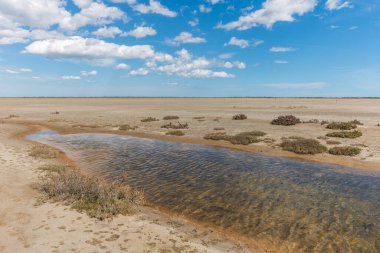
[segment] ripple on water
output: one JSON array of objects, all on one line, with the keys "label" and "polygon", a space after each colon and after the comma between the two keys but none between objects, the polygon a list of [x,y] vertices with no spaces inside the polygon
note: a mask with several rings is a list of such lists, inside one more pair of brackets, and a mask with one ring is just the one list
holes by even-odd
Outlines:
[{"label": "ripple on water", "polygon": [[[60,135],[51,131],[43,131],[29,136],[30,139],[54,146],[64,151],[82,167],[89,169],[94,173],[109,180],[126,183],[137,188],[143,189],[149,201],[168,210],[176,212],[198,221],[209,223],[258,242],[269,243],[289,252],[380,252],[380,173],[358,172],[348,168],[235,151],[201,145],[176,143],[116,135],[86,134]],[[123,177],[125,172],[129,177]]]}]

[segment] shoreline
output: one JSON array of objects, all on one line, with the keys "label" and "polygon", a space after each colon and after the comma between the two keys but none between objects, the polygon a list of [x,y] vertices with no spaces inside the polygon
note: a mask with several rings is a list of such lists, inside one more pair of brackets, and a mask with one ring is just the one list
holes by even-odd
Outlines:
[{"label": "shoreline", "polygon": [[[355,170],[362,170],[376,172],[380,172],[380,162],[364,161],[357,160],[344,156],[331,156],[326,154],[306,155],[301,155],[267,146],[251,145],[246,146],[242,145],[235,145],[227,142],[221,141],[206,140],[202,139],[183,136],[181,137],[164,135],[151,133],[147,133],[128,131],[111,130],[98,128],[80,128],[73,129],[71,128],[42,122],[14,121],[14,123],[29,126],[35,126],[35,129],[45,130],[50,129],[62,134],[93,133],[123,135],[134,137],[181,143],[207,145],[216,148],[226,148],[231,150],[261,154],[310,162],[334,165],[346,167]],[[28,134],[24,134],[25,137]]]}]

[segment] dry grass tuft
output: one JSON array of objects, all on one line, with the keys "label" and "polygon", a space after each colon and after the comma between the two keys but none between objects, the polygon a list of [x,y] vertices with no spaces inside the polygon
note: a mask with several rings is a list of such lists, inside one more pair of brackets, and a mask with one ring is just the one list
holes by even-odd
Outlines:
[{"label": "dry grass tuft", "polygon": [[356,129],[357,127],[357,125],[350,122],[331,122],[333,123],[329,123],[326,127],[327,129],[342,130],[349,130]]},{"label": "dry grass tuft", "polygon": [[286,115],[284,116],[280,116],[277,118],[273,120],[272,120],[271,124],[274,125],[278,125],[289,126],[299,124],[301,123],[300,119],[295,117],[296,116],[290,115]]},{"label": "dry grass tuft", "polygon": [[186,135],[185,134],[183,131],[179,130],[171,130],[173,131],[169,131],[165,134],[167,135],[182,136]]},{"label": "dry grass tuft", "polygon": [[35,186],[43,195],[45,201],[51,201],[56,202],[61,201],[72,206],[75,209],[86,213],[90,216],[102,220],[109,219],[119,214],[125,215],[130,214],[136,211],[138,205],[142,203],[143,199],[143,194],[139,191],[135,190],[130,187],[119,184],[106,182],[95,178],[82,175],[79,171],[65,166],[55,165],[51,165],[48,167],[42,167],[41,170],[45,172],[40,181]]},{"label": "dry grass tuft", "polygon": [[182,123],[178,122],[177,124],[173,124],[171,121],[170,123],[162,125],[161,128],[174,129],[188,129],[189,127],[188,123]]},{"label": "dry grass tuft", "polygon": [[37,146],[33,146],[29,152],[29,155],[35,158],[50,159],[58,157],[58,156],[61,152],[58,150],[48,146],[44,145],[35,145]]},{"label": "dry grass tuft", "polygon": [[127,124],[119,126],[119,130],[123,131],[134,130],[138,128],[137,126],[131,126]]},{"label": "dry grass tuft", "polygon": [[362,132],[357,130],[353,131],[349,131],[333,132],[326,134],[327,137],[346,138],[352,138],[350,139],[358,138],[362,136]]},{"label": "dry grass tuft", "polygon": [[285,140],[279,145],[285,150],[290,151],[299,154],[314,154],[323,153],[327,151],[327,148],[318,141],[313,139],[309,139],[301,138],[301,137],[296,139],[290,140]]},{"label": "dry grass tuft", "polygon": [[345,147],[336,147],[329,149],[329,153],[333,155],[353,156],[355,156],[361,153],[361,149],[357,147],[347,146],[343,146]]},{"label": "dry grass tuft", "polygon": [[168,115],[170,116],[165,116],[164,115],[163,120],[175,120],[179,119],[179,116],[172,116]]},{"label": "dry grass tuft", "polygon": [[243,120],[247,119],[247,116],[244,114],[237,114],[233,116],[232,119],[235,120]]},{"label": "dry grass tuft", "polygon": [[159,119],[152,117],[148,117],[143,119],[142,118],[141,122],[150,122],[159,121]]}]

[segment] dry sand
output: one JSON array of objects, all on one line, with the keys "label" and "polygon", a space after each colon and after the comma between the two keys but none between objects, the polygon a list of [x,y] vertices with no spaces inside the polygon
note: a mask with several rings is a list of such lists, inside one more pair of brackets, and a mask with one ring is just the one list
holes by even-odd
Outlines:
[{"label": "dry sand", "polygon": [[[38,160],[27,155],[32,144],[14,136],[27,130],[27,125],[44,125],[64,133],[75,132],[108,132],[192,143],[202,143],[256,152],[260,152],[309,160],[346,165],[364,169],[380,170],[380,129],[377,125],[380,121],[380,100],[368,99],[255,99],[248,98],[234,99],[160,99],[0,99],[0,168],[0,252],[167,252],[252,252],[239,244],[234,243],[209,230],[197,227],[180,218],[168,217],[148,208],[143,207],[138,214],[126,217],[118,217],[110,222],[101,222],[72,210],[67,206],[52,204],[35,205],[38,194],[30,187],[38,178],[37,168],[44,164],[58,162],[53,160]],[[352,140],[340,140],[345,145],[363,145],[363,151],[360,156],[352,158],[340,158],[327,154],[312,156],[301,156],[282,151],[275,145],[280,142],[282,137],[297,136],[316,138],[329,132],[319,124],[302,124],[290,127],[273,126],[269,123],[274,117],[291,113],[305,121],[312,119],[339,121],[358,119],[365,124],[359,128],[364,133],[363,137]],[[214,127],[224,127],[227,134],[235,134],[243,131],[260,130],[268,133],[268,137],[276,141],[271,144],[261,143],[248,146],[236,146],[223,142],[212,142],[203,140],[204,134],[214,132]],[[165,136],[166,130],[161,128],[164,115],[180,115],[180,122],[187,122],[190,126],[184,137]],[[124,124],[139,126],[135,131],[119,131],[118,126]],[[240,121],[231,120],[232,115],[243,112],[248,116],[248,120]],[[159,122],[143,123],[139,120],[149,116],[160,118]],[[9,118],[11,114],[19,116]],[[193,117],[205,117],[200,120]],[[56,111],[60,114],[51,114]]]}]

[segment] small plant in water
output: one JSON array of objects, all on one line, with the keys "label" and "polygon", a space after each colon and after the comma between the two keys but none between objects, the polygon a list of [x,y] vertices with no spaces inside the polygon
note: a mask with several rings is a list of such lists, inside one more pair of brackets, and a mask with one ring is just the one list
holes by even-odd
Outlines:
[{"label": "small plant in water", "polygon": [[282,149],[293,152],[299,154],[314,154],[323,153],[327,151],[327,148],[318,141],[313,139],[309,139],[301,138],[301,137],[296,139],[290,140],[285,140],[279,145],[283,148]]},{"label": "small plant in water", "polygon": [[301,123],[300,119],[295,117],[296,116],[290,115],[286,115],[284,116],[280,116],[277,118],[273,120],[272,120],[271,124],[274,125],[278,125],[289,126],[299,124]]}]

